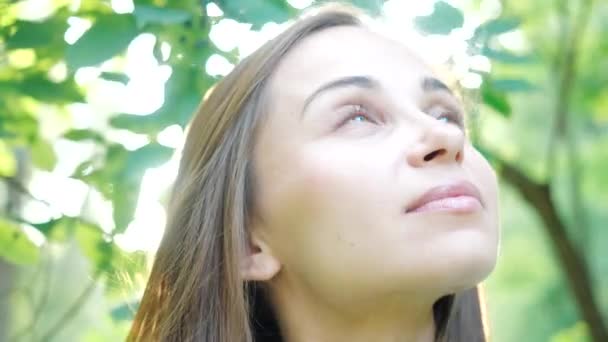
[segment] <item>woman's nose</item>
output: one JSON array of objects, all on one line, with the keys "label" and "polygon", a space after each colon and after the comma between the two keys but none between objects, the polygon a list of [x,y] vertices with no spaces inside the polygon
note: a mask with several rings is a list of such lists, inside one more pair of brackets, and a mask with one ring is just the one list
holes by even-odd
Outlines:
[{"label": "woman's nose", "polygon": [[435,123],[425,129],[426,130],[419,140],[407,153],[407,162],[414,167],[422,167],[440,164],[456,163],[460,164],[463,160],[465,136],[463,130],[451,124],[443,123]]}]

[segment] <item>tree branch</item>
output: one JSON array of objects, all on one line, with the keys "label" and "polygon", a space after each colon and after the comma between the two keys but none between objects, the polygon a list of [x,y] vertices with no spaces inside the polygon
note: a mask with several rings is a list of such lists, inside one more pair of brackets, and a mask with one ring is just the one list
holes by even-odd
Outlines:
[{"label": "tree branch", "polygon": [[1,176],[0,175],[0,180],[3,180],[7,184],[14,190],[37,202],[39,202],[45,205],[50,208],[52,208],[52,205],[48,202],[44,200],[40,199],[35,196],[28,190],[26,186],[13,177]]},{"label": "tree branch", "polygon": [[559,216],[551,195],[551,189],[548,185],[535,182],[515,167],[493,155],[489,154],[491,159],[496,163],[501,172],[502,178],[519,191],[524,200],[532,206],[540,216],[544,224],[543,226],[551,240],[558,257],[565,270],[565,275],[569,286],[573,293],[581,313],[587,323],[592,337],[596,342],[608,341],[608,332],[602,318],[600,311],[594,298],[588,269],[586,264],[568,236],[565,225]]},{"label": "tree branch", "polygon": [[[29,283],[34,286],[40,284],[45,284],[42,288],[40,298],[34,306],[33,302],[34,310],[33,317],[29,324],[9,338],[9,341],[15,342],[21,340],[25,336],[34,332],[33,328],[35,327],[41,317],[42,312],[47,303],[50,293],[52,259],[50,257],[47,266],[43,267],[44,263],[41,262],[33,278]],[[40,282],[37,281],[37,276],[43,273],[45,278]]]},{"label": "tree branch", "polygon": [[68,309],[53,326],[49,329],[47,331],[39,341],[50,342],[67,324],[71,320],[77,315],[81,308],[86,302],[89,298],[95,288],[101,272],[96,272],[90,282],[84,290],[80,294]]},{"label": "tree branch", "polygon": [[[577,73],[577,64],[579,55],[580,47],[583,42],[593,4],[593,0],[584,0],[574,23],[570,37],[570,43],[565,52],[565,61],[563,75],[558,100],[556,106],[556,113],[560,113],[564,117],[571,112],[571,100]],[[569,160],[568,164],[570,167],[569,183],[574,222],[577,222],[579,235],[579,246],[585,246],[588,240],[588,221],[585,208],[580,183],[581,185],[583,175],[581,169],[581,163],[578,157],[578,147],[573,127],[569,124],[567,120],[563,118],[564,124],[564,133],[566,148],[566,154]]]}]

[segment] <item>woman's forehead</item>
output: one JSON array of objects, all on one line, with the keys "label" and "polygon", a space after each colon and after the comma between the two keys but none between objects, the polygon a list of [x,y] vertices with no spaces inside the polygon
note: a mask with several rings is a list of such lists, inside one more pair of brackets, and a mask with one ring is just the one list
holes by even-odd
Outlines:
[{"label": "woman's forehead", "polygon": [[414,53],[402,44],[362,27],[345,26],[327,29],[314,34],[306,38],[295,46],[282,60],[277,67],[271,82],[272,93],[280,93],[287,96],[300,94],[306,96],[324,84],[339,79],[361,75],[367,75],[377,80],[385,87],[397,86],[406,88],[410,82],[417,90],[422,79],[433,75],[431,69]]}]

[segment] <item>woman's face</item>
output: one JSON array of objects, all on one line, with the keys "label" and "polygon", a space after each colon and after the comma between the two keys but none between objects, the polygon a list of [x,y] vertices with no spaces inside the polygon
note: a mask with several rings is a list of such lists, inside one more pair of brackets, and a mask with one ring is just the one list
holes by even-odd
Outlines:
[{"label": "woman's face", "polygon": [[[280,63],[270,83],[270,108],[256,144],[254,159],[257,187],[257,206],[262,220],[253,232],[263,239],[282,267],[275,280],[305,287],[310,292],[327,300],[378,298],[382,294],[412,291],[439,296],[474,286],[488,275],[495,265],[499,238],[496,175],[487,162],[471,145],[461,124],[462,109],[459,102],[428,67],[401,45],[364,29],[353,27],[337,27],[318,32],[297,45]],[[434,188],[433,197],[420,198]]]}]

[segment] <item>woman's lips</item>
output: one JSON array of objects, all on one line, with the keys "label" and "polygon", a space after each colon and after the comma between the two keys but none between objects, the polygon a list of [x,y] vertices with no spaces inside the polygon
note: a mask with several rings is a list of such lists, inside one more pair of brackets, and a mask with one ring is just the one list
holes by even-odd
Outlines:
[{"label": "woman's lips", "polygon": [[460,182],[444,185],[432,188],[410,204],[405,213],[436,211],[445,211],[465,213],[476,211],[483,208],[483,204],[479,190],[471,183],[467,181]]}]

